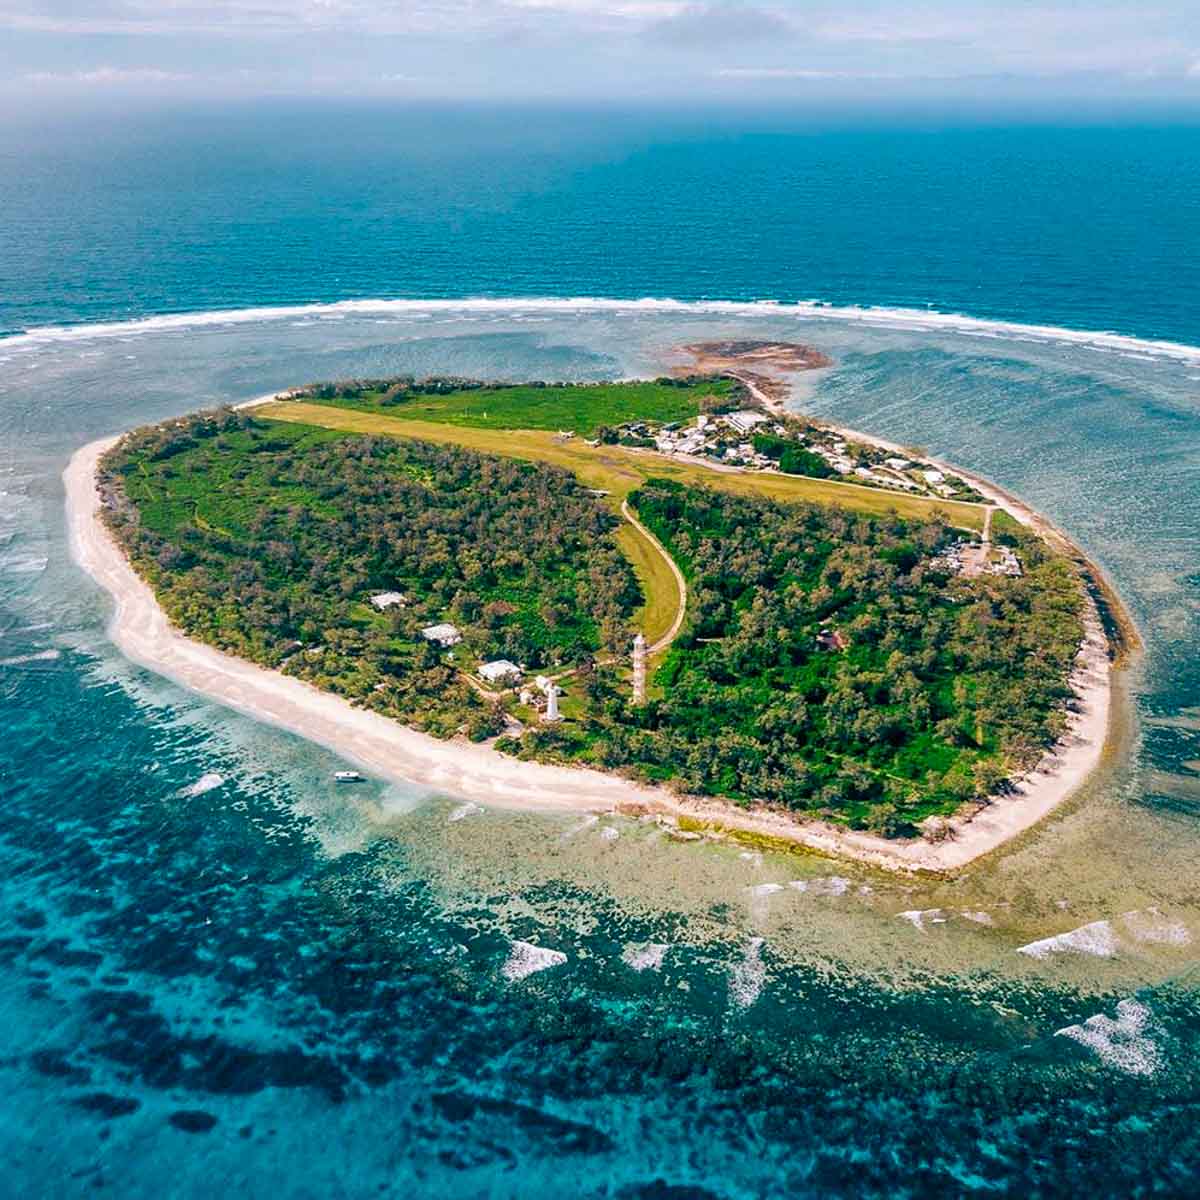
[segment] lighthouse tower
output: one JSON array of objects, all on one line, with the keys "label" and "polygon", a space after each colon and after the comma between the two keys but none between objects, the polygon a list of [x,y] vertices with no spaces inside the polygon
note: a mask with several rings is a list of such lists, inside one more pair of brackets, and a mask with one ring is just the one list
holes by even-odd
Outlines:
[{"label": "lighthouse tower", "polygon": [[542,723],[555,723],[561,720],[558,705],[559,689],[554,681],[550,681],[545,691],[546,697],[546,707],[542,717]]},{"label": "lighthouse tower", "polygon": [[636,636],[633,643],[632,666],[633,696],[633,702],[638,705],[644,704],[646,699],[646,640],[640,631]]}]

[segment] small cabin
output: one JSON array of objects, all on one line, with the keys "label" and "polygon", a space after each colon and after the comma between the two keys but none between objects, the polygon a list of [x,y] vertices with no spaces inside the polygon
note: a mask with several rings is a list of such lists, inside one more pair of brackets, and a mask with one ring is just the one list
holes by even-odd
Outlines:
[{"label": "small cabin", "polygon": [[849,647],[849,640],[843,632],[837,629],[823,628],[817,635],[816,640],[818,647],[823,650],[834,652],[841,652]]},{"label": "small cabin", "polygon": [[385,591],[371,595],[370,600],[371,605],[381,612],[404,604],[408,601],[404,594],[394,591]]},{"label": "small cabin", "polygon": [[425,640],[445,648],[453,647],[462,641],[462,635],[455,625],[447,623],[441,623],[426,627],[421,630],[421,635]]},{"label": "small cabin", "polygon": [[519,666],[511,661],[503,660],[495,660],[481,664],[478,670],[479,676],[486,682],[493,684],[503,683],[516,678],[520,676],[522,672]]}]

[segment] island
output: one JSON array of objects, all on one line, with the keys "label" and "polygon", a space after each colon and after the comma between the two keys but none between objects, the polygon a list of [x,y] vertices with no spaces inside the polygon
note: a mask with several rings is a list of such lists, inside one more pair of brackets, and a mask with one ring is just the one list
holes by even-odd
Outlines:
[{"label": "island", "polygon": [[[81,450],[66,472],[75,556],[119,600],[112,633],[130,656],[199,690],[331,746],[364,769],[496,803],[618,809],[664,821],[675,837],[730,836],[794,844],[902,869],[953,870],[1029,827],[1076,790],[1100,761],[1108,735],[1112,667],[1133,637],[1118,601],[1095,567],[1043,520],[987,483],[911,448],[900,448],[790,414],[764,384],[762,363],[815,370],[829,361],[770,342],[690,348],[706,370],[633,381],[507,384],[443,378],[338,381],[150,426]],[[753,373],[731,359],[751,355]]]}]

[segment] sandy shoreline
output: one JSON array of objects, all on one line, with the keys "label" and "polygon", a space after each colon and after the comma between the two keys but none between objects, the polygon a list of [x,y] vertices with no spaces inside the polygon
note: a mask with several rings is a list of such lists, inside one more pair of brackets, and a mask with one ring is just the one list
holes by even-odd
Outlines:
[{"label": "sandy shoreline", "polygon": [[[1016,788],[969,819],[955,818],[952,837],[936,844],[894,841],[813,821],[800,822],[770,810],[748,810],[715,800],[693,800],[596,770],[523,762],[465,740],[443,741],[411,729],[308,684],[193,641],[172,627],[149,587],[136,572],[101,520],[95,471],[100,457],[118,438],[96,440],[75,453],[63,474],[71,556],[116,602],[107,632],[118,648],[133,661],[240,712],[323,745],[376,776],[498,806],[563,811],[650,813],[722,833],[752,835],[893,870],[951,872],[996,848],[1033,826],[1079,789],[1103,758],[1111,722],[1111,669],[1107,640],[1094,604],[1089,607],[1087,634],[1072,681],[1077,699],[1066,736]],[[1037,515],[1019,505],[1027,524]]]}]

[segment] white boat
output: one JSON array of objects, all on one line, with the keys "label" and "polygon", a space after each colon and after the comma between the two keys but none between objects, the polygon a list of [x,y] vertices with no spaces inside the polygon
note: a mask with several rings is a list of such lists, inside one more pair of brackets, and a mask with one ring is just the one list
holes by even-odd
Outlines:
[{"label": "white boat", "polygon": [[356,783],[365,781],[365,777],[357,771],[351,770],[339,770],[334,773],[334,778],[337,783]]}]

